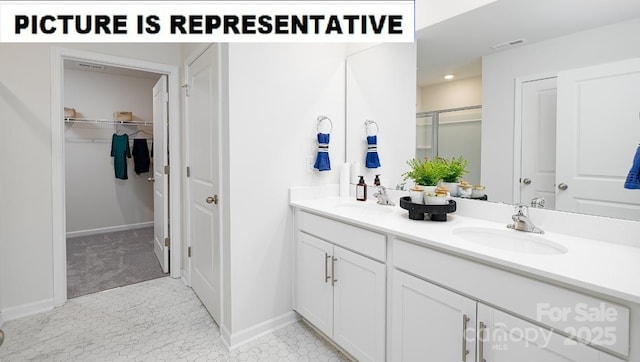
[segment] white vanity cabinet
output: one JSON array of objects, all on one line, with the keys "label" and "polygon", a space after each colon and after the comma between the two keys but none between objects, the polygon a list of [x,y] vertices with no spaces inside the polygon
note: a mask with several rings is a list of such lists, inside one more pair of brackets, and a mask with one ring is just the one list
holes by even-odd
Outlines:
[{"label": "white vanity cabinet", "polygon": [[548,329],[542,328],[536,325],[478,302],[478,350],[478,362],[509,362],[513,361],[524,362],[585,362],[622,361],[611,356],[600,352],[583,344],[572,341]]},{"label": "white vanity cabinet", "polygon": [[298,313],[342,348],[360,361],[385,361],[386,287],[386,267],[383,261],[372,260],[372,256],[384,258],[384,252],[385,236],[303,212],[298,212],[297,223],[294,286],[294,308]]},{"label": "white vanity cabinet", "polygon": [[[393,302],[391,348],[394,361],[465,361],[462,357],[462,314],[466,315],[471,321],[466,330],[466,348],[476,351],[468,353],[466,361],[490,362],[553,362],[558,361],[595,362],[623,360],[555,332],[577,330],[578,336],[613,352],[629,353],[629,311],[626,307],[527,278],[401,240],[394,240],[393,256],[395,269],[393,273],[392,298]],[[573,318],[572,309],[591,307],[615,311],[616,319],[613,323],[590,323]],[[566,309],[566,320],[554,314]],[[551,319],[546,318],[547,312],[550,307],[553,315]],[[539,324],[530,323],[527,319],[534,320]],[[438,354],[432,359],[435,350]]]},{"label": "white vanity cabinet", "polygon": [[413,361],[526,362],[586,362],[623,361],[588,346],[566,338],[548,328],[544,328],[439,286],[397,270],[393,273],[393,302],[391,344],[393,361],[409,362]]},{"label": "white vanity cabinet", "polygon": [[[447,244],[446,224],[427,224],[418,230],[413,222],[405,222],[406,214],[390,215],[386,224],[359,211],[351,216],[333,216],[329,202],[320,202],[317,210],[310,201],[295,209],[294,278],[294,309],[310,323],[359,361],[510,362],[556,361],[603,362],[640,362],[638,351],[640,312],[638,305],[587,285],[574,284],[539,273],[522,270],[517,262],[509,265],[478,255],[470,255],[452,241]],[[353,203],[344,203],[353,209]]]},{"label": "white vanity cabinet", "polygon": [[475,361],[475,340],[474,333],[476,322],[476,301],[452,292],[397,270],[393,272],[391,346],[393,361]]}]

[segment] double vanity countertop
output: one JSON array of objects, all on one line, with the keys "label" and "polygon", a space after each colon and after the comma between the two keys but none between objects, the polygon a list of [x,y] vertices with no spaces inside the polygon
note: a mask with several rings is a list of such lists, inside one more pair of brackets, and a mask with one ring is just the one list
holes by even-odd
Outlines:
[{"label": "double vanity countertop", "polygon": [[[545,234],[541,235],[507,229],[506,225],[512,222],[508,217],[501,223],[478,217],[472,217],[454,213],[449,214],[446,222],[410,220],[407,211],[398,206],[399,201],[397,197],[391,199],[397,206],[378,205],[373,199],[362,203],[346,197],[323,197],[314,199],[291,200],[290,205],[298,209],[371,230],[390,235],[432,248],[536,278],[569,285],[621,299],[633,303],[640,304],[640,248],[633,246],[569,235],[545,230]],[[528,248],[529,244],[542,246],[539,250]],[[497,244],[490,241],[500,239]],[[513,241],[514,247],[507,247]],[[482,242],[485,236],[488,242]]]}]

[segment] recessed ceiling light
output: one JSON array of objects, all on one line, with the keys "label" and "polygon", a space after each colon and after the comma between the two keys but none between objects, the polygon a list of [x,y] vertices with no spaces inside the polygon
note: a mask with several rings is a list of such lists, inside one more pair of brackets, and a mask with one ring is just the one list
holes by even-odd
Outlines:
[{"label": "recessed ceiling light", "polygon": [[449,80],[453,79],[456,76],[452,74],[448,74],[444,76],[444,79]]}]

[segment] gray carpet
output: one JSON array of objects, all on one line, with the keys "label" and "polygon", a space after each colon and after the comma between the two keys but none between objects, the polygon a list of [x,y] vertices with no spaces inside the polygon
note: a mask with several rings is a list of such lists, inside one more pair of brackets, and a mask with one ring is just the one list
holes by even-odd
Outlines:
[{"label": "gray carpet", "polygon": [[165,276],[153,251],[153,227],[121,231],[67,239],[67,289],[68,299],[96,292]]}]

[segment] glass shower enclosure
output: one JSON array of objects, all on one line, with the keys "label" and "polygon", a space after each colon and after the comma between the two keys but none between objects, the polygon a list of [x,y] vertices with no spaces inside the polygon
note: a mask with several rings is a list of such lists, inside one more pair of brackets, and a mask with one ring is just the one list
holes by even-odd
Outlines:
[{"label": "glass shower enclosure", "polygon": [[462,178],[469,183],[476,185],[480,185],[481,139],[482,106],[473,106],[416,113],[416,159],[442,157],[448,159],[461,156],[465,157],[469,162],[467,169],[469,172]]}]

